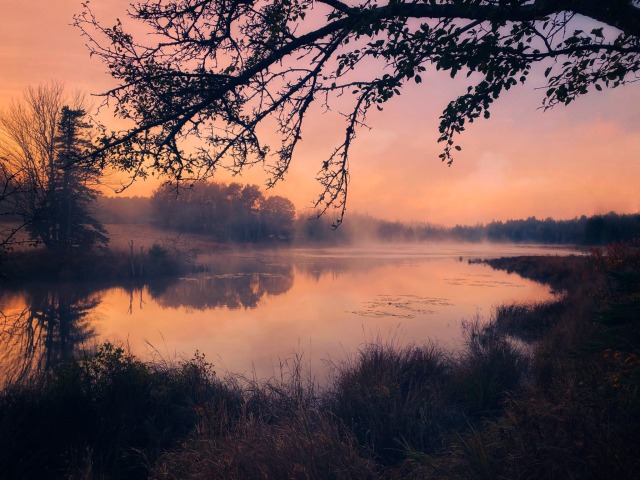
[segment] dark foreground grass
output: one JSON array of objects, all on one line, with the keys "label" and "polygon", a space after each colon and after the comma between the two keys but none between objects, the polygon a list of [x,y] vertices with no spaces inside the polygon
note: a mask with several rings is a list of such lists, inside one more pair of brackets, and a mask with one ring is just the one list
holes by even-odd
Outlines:
[{"label": "dark foreground grass", "polygon": [[143,363],[108,343],[101,346],[93,358],[80,360],[64,367],[53,374],[31,379],[28,383],[7,386],[0,396],[0,471],[3,478],[147,478],[149,468],[165,450],[175,445],[176,440],[192,432],[200,420],[199,409],[212,405],[223,410],[223,418],[231,418],[238,413],[242,403],[240,393],[230,385],[219,382],[202,357],[196,356],[193,361],[179,363],[170,367]]},{"label": "dark foreground grass", "polygon": [[585,479],[640,478],[640,363],[637,308],[640,253],[634,245],[617,246],[587,257],[532,257],[498,261],[500,268],[510,267],[534,278],[546,278],[560,294],[556,302],[498,307],[491,321],[470,320],[465,327],[467,346],[455,354],[432,344],[400,346],[380,341],[366,346],[357,355],[335,365],[333,377],[323,389],[304,377],[298,361],[286,366],[283,377],[263,382],[238,378],[219,379],[202,357],[169,365],[144,363],[110,344],[103,345],[96,354],[26,383],[8,386],[0,395],[0,470],[2,478],[290,479],[469,478]]}]

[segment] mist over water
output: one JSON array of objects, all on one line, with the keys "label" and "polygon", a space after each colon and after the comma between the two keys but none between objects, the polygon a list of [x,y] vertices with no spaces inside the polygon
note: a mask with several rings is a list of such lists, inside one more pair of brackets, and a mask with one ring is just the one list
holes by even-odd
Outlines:
[{"label": "mist over water", "polygon": [[328,370],[327,359],[339,360],[354,353],[366,343],[380,339],[403,344],[431,340],[455,349],[461,342],[461,320],[480,315],[488,320],[493,305],[515,301],[540,300],[552,296],[547,287],[480,264],[469,264],[468,259],[529,254],[549,255],[575,253],[568,249],[502,244],[442,244],[374,245],[344,248],[301,248],[270,250],[240,250],[222,255],[201,255],[199,262],[207,266],[206,271],[188,277],[158,280],[141,286],[42,285],[0,293],[0,306],[5,320],[2,328],[0,366],[6,377],[21,377],[36,368],[47,368],[105,340],[126,343],[134,354],[146,359],[189,357],[200,350],[220,374],[227,372],[267,378],[278,374],[281,363],[301,354],[304,365],[321,380]]}]

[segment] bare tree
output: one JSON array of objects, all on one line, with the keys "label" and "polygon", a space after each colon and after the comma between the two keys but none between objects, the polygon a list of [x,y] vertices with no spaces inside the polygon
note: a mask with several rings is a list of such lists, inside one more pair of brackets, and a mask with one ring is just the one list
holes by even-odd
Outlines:
[{"label": "bare tree", "polygon": [[22,227],[17,216],[16,197],[19,191],[19,188],[16,179],[16,173],[12,171],[4,160],[0,157],[0,257],[9,246],[13,244]]},{"label": "bare tree", "polygon": [[[324,211],[332,204],[344,213],[348,184],[349,150],[371,107],[381,108],[409,82],[422,83],[422,73],[429,67],[449,72],[452,78],[465,73],[470,81],[466,92],[450,102],[441,116],[439,141],[444,145],[440,159],[450,164],[459,147],[456,138],[474,119],[489,117],[491,104],[514,85],[526,82],[533,66],[542,63],[547,81],[544,108],[568,103],[592,89],[615,87],[637,80],[640,67],[640,3],[636,0],[362,0],[347,2],[337,0],[145,0],[132,4],[128,16],[146,34],[134,35],[119,20],[113,27],[102,24],[87,5],[75,21],[88,38],[90,51],[105,63],[119,85],[103,94],[119,116],[134,121],[134,128],[105,137],[104,151],[108,150],[115,165],[141,176],[150,168],[179,180],[209,176],[220,164],[238,173],[248,164],[267,161],[272,185],[284,177],[302,135],[304,119],[313,103],[333,107],[346,108],[344,140],[322,161],[317,177],[323,188],[315,204]],[[263,143],[258,126],[275,120],[282,141],[274,150]],[[200,139],[199,147],[189,151],[184,140]]]},{"label": "bare tree", "polygon": [[93,147],[86,135],[88,125],[81,120],[85,117],[84,98],[80,93],[68,100],[64,94],[64,86],[60,83],[53,82],[41,86],[28,88],[22,101],[15,101],[4,111],[0,112],[0,173],[5,193],[0,199],[0,211],[5,220],[2,241],[5,248],[18,243],[42,243],[49,248],[69,247],[79,238],[102,242],[106,241],[102,226],[92,218],[88,209],[95,196],[94,186],[98,179],[98,172],[88,160],[87,152]]},{"label": "bare tree", "polygon": [[59,83],[53,82],[36,88],[30,87],[26,90],[23,101],[13,101],[7,110],[0,113],[0,159],[7,189],[1,203],[5,224],[2,240],[5,246],[30,241],[17,236],[41,215],[47,198],[50,194],[51,178],[55,163],[55,151],[54,147],[57,125],[63,101],[64,86]]}]

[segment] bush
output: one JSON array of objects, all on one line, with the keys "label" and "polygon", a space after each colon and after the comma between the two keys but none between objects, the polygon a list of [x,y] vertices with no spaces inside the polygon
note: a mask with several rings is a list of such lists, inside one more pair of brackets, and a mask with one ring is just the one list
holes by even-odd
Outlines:
[{"label": "bush", "polygon": [[199,356],[171,368],[164,368],[143,363],[128,354],[120,347],[105,342],[93,357],[67,365],[51,376],[40,376],[27,384],[9,386],[0,395],[0,468],[4,478],[63,478],[89,470],[92,476],[134,479],[147,477],[149,468],[163,451],[174,445],[196,427],[206,413],[222,405],[230,411],[239,411],[240,399],[238,394],[217,380],[210,366]]},{"label": "bush", "polygon": [[506,304],[495,307],[494,315],[496,326],[500,331],[509,335],[527,342],[531,342],[539,340],[554,326],[559,322],[566,311],[566,303],[558,299],[548,301],[525,303]]}]

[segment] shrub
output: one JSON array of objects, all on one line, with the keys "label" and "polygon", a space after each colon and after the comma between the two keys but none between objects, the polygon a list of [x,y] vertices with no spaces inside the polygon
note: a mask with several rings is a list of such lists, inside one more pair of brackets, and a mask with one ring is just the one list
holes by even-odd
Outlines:
[{"label": "shrub", "polygon": [[5,478],[64,478],[88,469],[92,475],[113,478],[147,478],[149,467],[161,453],[193,430],[206,414],[222,406],[230,412],[239,411],[240,397],[231,389],[217,380],[210,366],[199,356],[171,368],[164,368],[143,363],[126,353],[123,348],[105,342],[92,357],[67,365],[51,376],[40,376],[26,384],[9,386],[0,395],[0,470]]}]

